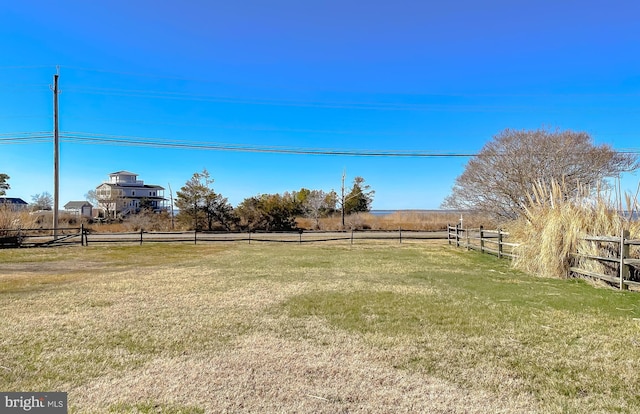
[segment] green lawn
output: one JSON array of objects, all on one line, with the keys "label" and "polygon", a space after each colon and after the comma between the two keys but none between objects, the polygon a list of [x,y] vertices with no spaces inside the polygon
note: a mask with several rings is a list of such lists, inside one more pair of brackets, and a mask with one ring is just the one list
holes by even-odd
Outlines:
[{"label": "green lawn", "polygon": [[351,246],[340,244],[283,245],[265,244],[102,246],[38,249],[0,250],[0,389],[6,391],[68,391],[72,413],[350,412],[640,412],[640,294],[596,288],[582,281],[534,278],[510,269],[508,261],[431,242],[398,244],[365,242]]}]

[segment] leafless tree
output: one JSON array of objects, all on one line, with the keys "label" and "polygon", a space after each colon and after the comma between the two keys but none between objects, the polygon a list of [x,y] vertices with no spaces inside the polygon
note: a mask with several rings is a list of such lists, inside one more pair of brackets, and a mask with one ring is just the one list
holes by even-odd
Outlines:
[{"label": "leafless tree", "polygon": [[332,194],[328,194],[321,190],[310,190],[303,205],[306,216],[314,220],[315,229],[320,229],[320,218],[325,214],[332,209],[331,204],[332,198]]},{"label": "leafless tree", "polygon": [[588,187],[594,191],[606,184],[605,179],[618,176],[622,172],[638,169],[637,156],[616,151],[608,145],[595,145],[590,135],[586,132],[562,131],[542,128],[534,131],[505,129],[483,147],[479,154],[468,162],[463,173],[457,178],[451,193],[442,204],[442,208],[464,209],[473,210],[487,213],[499,220],[512,219],[520,215],[525,202],[534,184],[557,182],[565,185],[571,195],[581,187]]},{"label": "leafless tree", "polygon": [[30,206],[31,210],[35,211],[42,210],[51,210],[53,203],[53,198],[51,194],[47,192],[42,193],[33,195],[32,197],[32,202]]}]

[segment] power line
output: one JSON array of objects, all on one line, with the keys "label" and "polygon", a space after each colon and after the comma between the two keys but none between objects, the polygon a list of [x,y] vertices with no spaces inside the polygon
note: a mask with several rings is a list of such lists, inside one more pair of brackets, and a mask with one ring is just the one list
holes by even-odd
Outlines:
[{"label": "power line", "polygon": [[[109,145],[134,146],[158,148],[207,150],[244,152],[310,155],[358,156],[369,157],[419,157],[426,158],[449,157],[474,157],[480,154],[471,152],[464,153],[458,152],[440,152],[409,150],[404,151],[398,150],[376,150],[321,148],[273,146],[264,146],[241,144],[220,143],[205,141],[191,141],[118,135],[110,135],[75,132],[62,132],[63,141]],[[636,154],[640,155],[640,149],[625,149],[616,153]]]},{"label": "power line", "polygon": [[[480,155],[475,152],[464,152],[446,151],[440,152],[412,150],[376,150],[306,147],[278,146],[272,146],[214,142],[208,141],[195,141],[149,137],[65,131],[60,131],[61,142],[93,145],[123,146],[154,148],[217,151],[265,153],[303,155],[357,156],[362,157],[412,157],[417,158],[474,157]],[[36,132],[0,133],[0,144],[24,144],[46,142],[51,142],[52,136],[50,132]],[[640,155],[640,148],[626,148],[614,151],[617,153]]]},{"label": "power line", "polygon": [[204,141],[187,141],[127,136],[113,136],[94,134],[62,132],[61,137],[64,142],[72,142],[90,144],[145,147],[156,148],[181,149],[242,152],[305,155],[359,156],[364,157],[471,157],[477,154],[469,153],[442,153],[418,151],[378,150],[355,150],[320,148],[265,146],[208,142]]},{"label": "power line", "polygon": [[[391,111],[437,111],[460,112],[512,112],[536,110],[541,111],[554,111],[560,109],[586,109],[582,107],[568,107],[561,104],[551,107],[540,105],[513,105],[505,104],[501,105],[448,103],[424,103],[357,101],[321,101],[282,99],[270,99],[251,97],[246,98],[229,96],[200,94],[182,92],[136,89],[127,89],[92,87],[82,87],[70,85],[65,91],[85,94],[154,99],[160,99],[244,105],[253,105],[314,108],[327,109],[345,109]],[[589,107],[590,110],[622,110],[609,106],[604,107]],[[637,108],[624,108],[625,111],[637,112]],[[457,95],[437,95],[454,97]]]},{"label": "power line", "polygon": [[41,131],[39,132],[31,132],[9,133],[0,133],[0,145],[17,144],[30,144],[44,142],[51,142],[52,136],[50,131]]},{"label": "power line", "polygon": [[[475,93],[465,92],[451,93],[415,93],[411,94],[403,93],[397,93],[403,95],[429,97],[456,97],[460,98],[483,97],[493,97],[518,98],[529,97],[533,98],[554,97],[640,97],[640,92],[612,93],[588,93],[570,92],[562,93],[558,92],[548,93],[491,93],[481,92]],[[60,65],[61,68],[79,71],[100,73],[113,74],[134,77],[139,77],[172,80],[196,83],[253,86],[273,87],[280,90],[283,89],[283,85],[274,84],[268,85],[249,82],[242,82],[223,80],[215,80],[200,78],[193,78],[182,76],[175,76],[136,72],[119,71],[108,69],[80,67],[68,65]],[[53,67],[52,66],[32,66],[35,67]],[[384,92],[393,95],[395,92]]]}]

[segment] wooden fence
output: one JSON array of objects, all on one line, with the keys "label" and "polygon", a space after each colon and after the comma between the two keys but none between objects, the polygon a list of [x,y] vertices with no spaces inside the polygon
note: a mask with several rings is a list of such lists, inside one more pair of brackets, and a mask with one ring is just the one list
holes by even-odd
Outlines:
[{"label": "wooden fence", "polygon": [[[628,231],[624,230],[621,235],[616,237],[598,236],[586,236],[581,239],[584,241],[596,243],[605,248],[602,250],[612,253],[611,257],[574,253],[573,259],[581,259],[594,260],[612,266],[612,273],[616,272],[617,276],[608,275],[591,271],[574,266],[570,267],[570,272],[602,280],[618,286],[622,291],[631,287],[635,289],[640,289],[640,259],[632,256],[631,248],[634,246],[640,246],[640,239],[631,239]],[[603,244],[609,245],[607,249]]]},{"label": "wooden fence", "polygon": [[485,253],[494,254],[501,258],[514,258],[513,248],[519,245],[508,241],[509,233],[500,229],[496,230],[487,230],[482,227],[475,229],[469,229],[463,228],[459,225],[453,226],[447,225],[447,241],[451,245],[455,243],[456,247],[463,247],[469,250],[476,250]]},{"label": "wooden fence", "polygon": [[191,243],[195,244],[207,242],[245,242],[249,243],[260,242],[297,243],[343,241],[353,244],[358,241],[375,240],[396,242],[401,243],[414,240],[425,240],[442,239],[446,238],[446,233],[408,230],[399,229],[395,231],[353,230],[341,232],[335,231],[299,231],[277,232],[215,232],[201,231],[171,232],[146,232],[142,230],[133,232],[103,233],[88,230],[83,226],[76,228],[57,229],[57,237],[52,236],[54,229],[0,229],[0,248],[19,247],[38,247],[68,245],[76,244],[84,246],[107,243],[133,243],[137,244],[170,242],[177,243]]},{"label": "wooden fence", "polygon": [[[631,249],[635,246],[640,246],[640,239],[631,239],[629,232],[625,230],[620,236],[584,236],[579,239],[583,241],[599,243],[602,251],[609,252],[610,257],[584,254],[576,252],[571,257],[573,266],[569,266],[569,272],[575,275],[581,275],[605,281],[619,287],[622,291],[631,287],[640,291],[640,258],[635,257]],[[459,247],[497,255],[498,257],[513,258],[517,257],[512,250],[520,244],[508,241],[509,233],[501,230],[485,230],[482,226],[478,229],[464,229],[458,225],[454,226],[448,225],[447,230],[447,240],[450,245],[454,244]],[[580,261],[593,260],[608,265],[610,274],[600,273],[578,267]],[[636,251],[635,256],[640,256]]]}]

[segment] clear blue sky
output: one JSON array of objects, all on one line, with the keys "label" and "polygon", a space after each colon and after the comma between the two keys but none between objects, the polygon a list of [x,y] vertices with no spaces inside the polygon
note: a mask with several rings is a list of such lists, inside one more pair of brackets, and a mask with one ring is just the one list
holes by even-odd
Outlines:
[{"label": "clear blue sky", "polygon": [[[53,140],[6,141],[11,137],[33,137],[52,130],[52,76],[60,65],[60,129],[64,132],[61,145],[60,204],[81,199],[116,170],[130,170],[148,183],[179,189],[195,172],[207,168],[215,179],[214,188],[236,205],[248,196],[301,189],[339,190],[342,172],[346,169],[348,181],[360,175],[376,190],[374,209],[437,209],[464,168],[467,158],[420,158],[282,154],[91,144],[64,136],[118,136],[149,138],[154,142],[183,141],[238,146],[430,153],[474,153],[503,128],[530,129],[546,126],[586,131],[599,143],[607,143],[618,149],[640,149],[640,4],[635,1],[424,1],[284,0],[256,1],[135,1],[4,1],[0,15],[0,171],[11,175],[9,195],[30,201],[33,194],[53,191]],[[636,191],[638,174],[623,177],[623,189]]]}]

